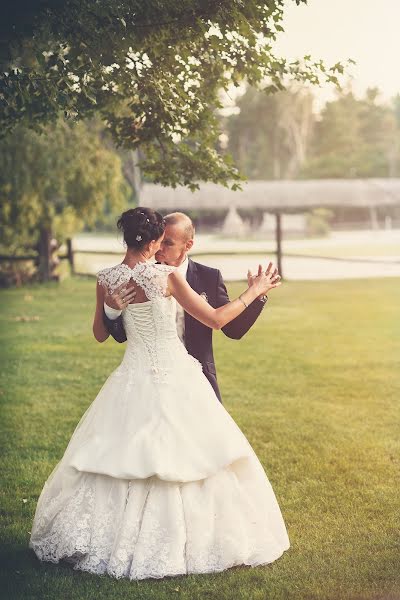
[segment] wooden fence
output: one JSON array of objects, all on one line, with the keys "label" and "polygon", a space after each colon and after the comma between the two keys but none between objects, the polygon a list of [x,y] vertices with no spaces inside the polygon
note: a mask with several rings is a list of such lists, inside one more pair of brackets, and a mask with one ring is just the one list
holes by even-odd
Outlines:
[{"label": "wooden fence", "polygon": [[[72,239],[66,240],[66,248],[65,253],[57,255],[57,251],[54,252],[54,268],[58,265],[60,261],[66,260],[69,264],[71,273],[75,275],[93,275],[89,270],[77,271],[76,256],[78,254],[97,256],[95,255],[113,255],[121,257],[123,253],[115,250],[73,249]],[[284,256],[288,258],[301,258],[321,260],[340,261],[346,263],[355,263],[386,264],[389,262],[384,258],[342,257],[314,255],[304,254],[296,252],[284,252]],[[205,251],[198,251],[191,253],[191,258],[197,259],[204,255],[207,256],[217,256],[251,255],[260,255],[260,250],[232,251],[221,251],[213,252],[209,250]],[[5,255],[0,255],[0,262],[32,261],[37,264],[39,259],[37,254],[28,254],[19,256]],[[279,271],[283,276],[282,269],[282,256],[281,235],[278,235],[278,242],[276,250],[270,254],[275,254],[275,259],[278,264]],[[399,263],[399,260],[392,260],[391,263]],[[278,232],[280,229],[280,224],[278,220]],[[56,274],[52,279],[58,279]]]}]

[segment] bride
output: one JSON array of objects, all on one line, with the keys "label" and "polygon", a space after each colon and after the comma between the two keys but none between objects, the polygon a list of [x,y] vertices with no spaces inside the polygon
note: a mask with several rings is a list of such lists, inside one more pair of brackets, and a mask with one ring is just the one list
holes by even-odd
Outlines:
[{"label": "bride", "polygon": [[251,284],[238,298],[215,310],[190,287],[176,268],[149,262],[160,247],[165,228],[162,216],[151,209],[137,208],[124,212],[118,223],[128,248],[123,263],[98,273],[97,300],[93,329],[97,341],[104,341],[108,335],[102,321],[104,295],[125,288],[124,326],[127,334],[127,347],[122,362],[110,375],[77,426],[62,458],[46,482],[37,504],[30,544],[40,560],[57,563],[62,559],[70,561],[76,569],[135,580],[195,573],[219,572],[236,565],[254,566],[271,563],[289,548],[288,536],[276,498],[264,471],[248,441],[215,395],[197,360],[190,356],[177,335],[175,315],[177,301],[191,316],[212,328],[219,329],[242,312],[247,305],[279,284],[270,273],[261,271],[251,279]]}]

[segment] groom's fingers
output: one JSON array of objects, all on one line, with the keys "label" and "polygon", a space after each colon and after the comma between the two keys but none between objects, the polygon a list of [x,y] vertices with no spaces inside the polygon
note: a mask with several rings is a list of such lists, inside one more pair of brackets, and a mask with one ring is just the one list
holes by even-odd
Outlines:
[{"label": "groom's fingers", "polygon": [[267,268],[265,273],[266,273],[267,276],[269,274],[272,267],[272,264],[274,263],[270,262]]},{"label": "groom's fingers", "polygon": [[136,298],[136,291],[132,291],[132,292],[126,295],[122,300],[122,301],[124,304],[128,304],[133,300]]},{"label": "groom's fingers", "polygon": [[134,285],[130,285],[132,286],[127,286],[124,288],[120,289],[120,291],[115,293],[122,298],[126,297],[126,295],[131,293],[136,290]]},{"label": "groom's fingers", "polygon": [[262,266],[263,265],[259,264],[258,271],[258,276],[260,276],[262,274],[263,270]]},{"label": "groom's fingers", "polygon": [[126,283],[121,283],[114,291],[114,295],[118,295],[123,290],[129,289]]}]

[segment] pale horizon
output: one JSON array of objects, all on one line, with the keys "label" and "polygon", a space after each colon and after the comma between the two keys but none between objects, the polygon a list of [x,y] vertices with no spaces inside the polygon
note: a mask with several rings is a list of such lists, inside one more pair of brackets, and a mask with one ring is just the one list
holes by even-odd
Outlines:
[{"label": "pale horizon", "polygon": [[[309,54],[315,59],[323,59],[328,66],[351,58],[357,63],[349,68],[348,72],[352,77],[352,88],[357,96],[363,96],[368,87],[377,87],[382,92],[381,101],[388,101],[400,92],[400,71],[395,61],[400,54],[400,37],[398,31],[400,20],[400,0],[394,0],[313,0],[309,0],[307,5],[297,6],[293,0],[286,0],[283,24],[285,31],[280,34],[274,47],[276,54],[289,59],[296,59]],[[334,97],[334,86],[321,87],[311,86],[319,106]]]}]

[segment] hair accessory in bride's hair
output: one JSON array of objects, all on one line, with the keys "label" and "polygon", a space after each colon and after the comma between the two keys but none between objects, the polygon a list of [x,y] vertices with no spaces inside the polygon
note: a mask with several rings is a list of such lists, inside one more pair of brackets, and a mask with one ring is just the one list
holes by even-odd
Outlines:
[{"label": "hair accessory in bride's hair", "polygon": [[149,218],[147,218],[146,214],[144,212],[140,211],[139,211],[138,215],[139,214],[146,217],[146,222],[148,223],[150,222]]},{"label": "hair accessory in bride's hair", "polygon": [[148,241],[159,239],[165,230],[165,224],[161,214],[149,208],[143,208],[137,207],[134,209],[129,209],[122,214],[117,223],[117,228],[123,232],[124,240],[128,247],[136,248],[142,248]]}]

